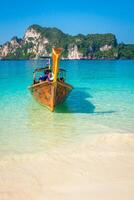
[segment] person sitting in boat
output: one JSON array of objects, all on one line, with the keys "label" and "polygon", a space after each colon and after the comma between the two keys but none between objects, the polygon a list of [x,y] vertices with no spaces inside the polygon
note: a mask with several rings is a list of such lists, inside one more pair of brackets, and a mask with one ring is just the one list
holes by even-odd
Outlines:
[{"label": "person sitting in boat", "polygon": [[50,73],[46,71],[45,74],[40,76],[39,79],[40,82],[45,81],[48,79],[48,73]]},{"label": "person sitting in boat", "polygon": [[47,70],[45,71],[44,80],[46,81],[48,79],[48,75],[50,71],[51,70]]},{"label": "person sitting in boat", "polygon": [[40,75],[39,80],[41,83],[43,81],[43,77],[44,76]]},{"label": "person sitting in boat", "polygon": [[46,80],[48,78],[46,77],[41,75],[39,78],[40,83],[41,82]]},{"label": "person sitting in boat", "polygon": [[48,74],[44,74],[46,75],[42,76],[43,81],[46,81],[48,77]]},{"label": "person sitting in boat", "polygon": [[51,82],[52,80],[53,82],[54,77],[52,72],[50,72],[49,71],[47,80]]}]

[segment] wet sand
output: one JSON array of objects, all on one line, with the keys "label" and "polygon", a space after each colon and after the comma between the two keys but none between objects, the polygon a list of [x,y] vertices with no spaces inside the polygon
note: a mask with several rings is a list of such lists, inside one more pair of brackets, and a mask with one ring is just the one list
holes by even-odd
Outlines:
[{"label": "wet sand", "polygon": [[50,152],[33,154],[13,155],[5,156],[0,158],[0,200],[90,200],[129,200],[134,199],[134,135],[130,134],[121,134],[115,133],[113,134],[101,134],[91,135],[79,140],[74,144],[67,144]]}]

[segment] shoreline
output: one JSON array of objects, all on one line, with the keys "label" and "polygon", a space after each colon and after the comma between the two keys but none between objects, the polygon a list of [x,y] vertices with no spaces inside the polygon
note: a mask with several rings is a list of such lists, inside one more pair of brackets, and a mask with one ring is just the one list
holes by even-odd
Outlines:
[{"label": "shoreline", "polygon": [[81,140],[76,142],[76,144],[70,144],[64,147],[62,147],[48,153],[40,153],[36,154],[12,156],[4,159],[0,159],[0,199],[13,200],[23,199],[40,200],[44,199],[55,200],[72,199],[82,200],[82,199],[86,200],[90,199],[95,200],[105,199],[125,200],[134,198],[134,193],[133,189],[134,185],[134,134],[121,134],[115,133],[113,134],[98,134],[93,136],[89,136]]},{"label": "shoreline", "polygon": [[[81,61],[79,60],[85,61],[83,60],[88,61],[131,61],[132,60],[133,62],[134,58],[132,59],[86,59],[82,58],[84,59],[61,59],[61,61]],[[39,59],[0,59],[0,61],[42,61]]]}]

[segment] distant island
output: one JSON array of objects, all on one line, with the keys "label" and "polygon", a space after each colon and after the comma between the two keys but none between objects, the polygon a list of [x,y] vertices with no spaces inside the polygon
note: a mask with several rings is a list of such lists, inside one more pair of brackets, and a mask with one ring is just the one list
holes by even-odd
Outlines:
[{"label": "distant island", "polygon": [[118,43],[115,35],[111,33],[103,34],[90,34],[86,35],[80,34],[73,36],[64,33],[60,30],[56,28],[48,28],[42,27],[38,25],[31,25],[26,31],[23,39],[19,38],[15,36],[8,42],[0,46],[0,59],[17,59],[15,60],[24,59],[36,59],[42,55],[51,55],[51,47],[62,47],[64,50],[62,55],[62,59],[67,59],[71,60],[76,59],[91,59],[89,60],[102,59],[134,59],[134,44],[130,44]]}]

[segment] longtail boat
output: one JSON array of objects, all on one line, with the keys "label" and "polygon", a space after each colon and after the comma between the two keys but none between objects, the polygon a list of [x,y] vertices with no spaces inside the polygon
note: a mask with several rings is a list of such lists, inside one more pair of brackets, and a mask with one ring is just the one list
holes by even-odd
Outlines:
[{"label": "longtail boat", "polygon": [[[40,68],[35,69],[34,74],[33,83],[29,88],[31,92],[34,97],[41,105],[46,106],[49,110],[53,112],[54,111],[57,104],[59,104],[64,101],[67,96],[72,89],[73,88],[72,86],[65,82],[65,78],[66,72],[64,69],[59,68],[59,63],[61,52],[62,54],[62,49],[60,48],[52,48],[52,67],[50,64],[50,58],[48,58],[49,60],[48,64],[46,67]],[[36,74],[37,72],[41,72],[44,73],[44,79],[36,80]]]}]

